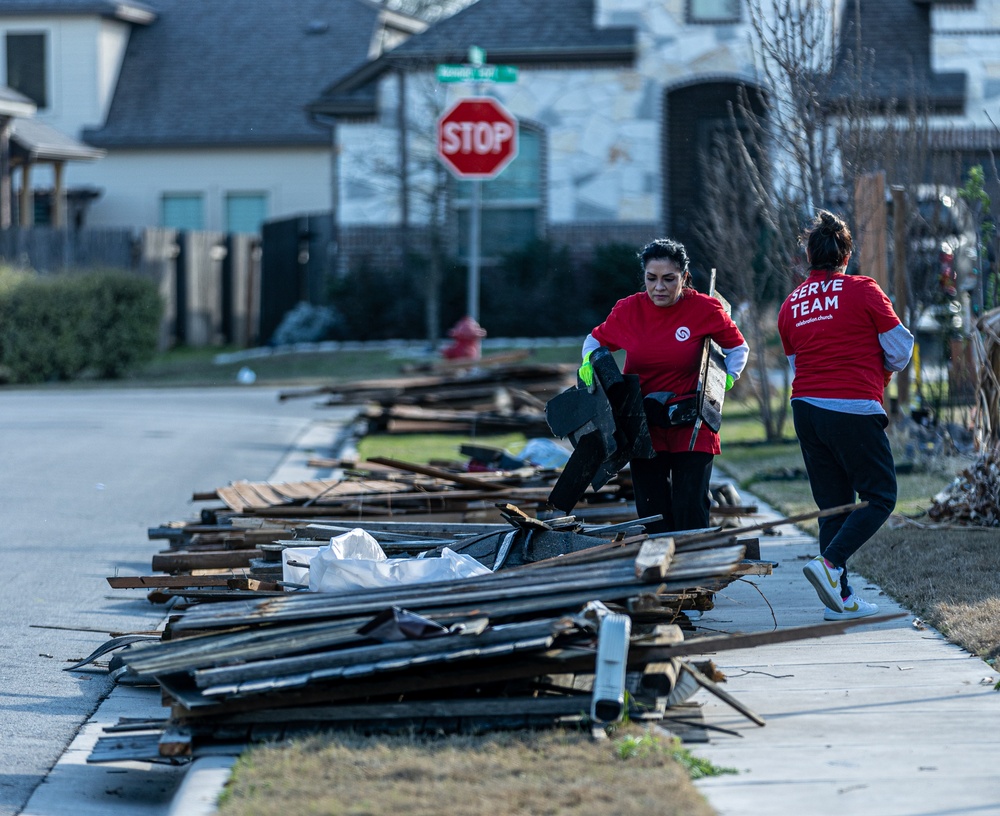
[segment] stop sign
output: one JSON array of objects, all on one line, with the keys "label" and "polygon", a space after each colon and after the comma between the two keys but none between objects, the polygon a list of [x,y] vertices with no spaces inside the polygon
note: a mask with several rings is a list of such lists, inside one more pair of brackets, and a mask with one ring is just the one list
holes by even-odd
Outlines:
[{"label": "stop sign", "polygon": [[518,124],[516,118],[496,100],[488,97],[475,97],[461,100],[450,107],[438,120],[437,135],[437,149],[440,159],[457,177],[465,179],[491,179],[501,172],[517,155],[518,146]]}]

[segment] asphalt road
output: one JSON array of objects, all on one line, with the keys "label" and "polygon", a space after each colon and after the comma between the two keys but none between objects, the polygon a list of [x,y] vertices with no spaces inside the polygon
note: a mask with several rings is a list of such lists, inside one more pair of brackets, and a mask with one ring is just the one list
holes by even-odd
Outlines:
[{"label": "asphalt road", "polygon": [[278,401],[275,389],[245,388],[158,390],[0,390],[0,551],[4,555],[0,596],[0,816],[17,815],[86,720],[112,688],[105,674],[64,672],[63,668],[107,641],[111,633],[156,629],[165,611],[149,603],[141,591],[110,590],[105,577],[116,574],[148,574],[152,555],[164,545],[148,538],[148,528],[170,521],[195,518],[204,504],[191,502],[192,494],[240,479],[266,479],[314,419],[333,420],[331,410],[319,411],[313,399]]}]

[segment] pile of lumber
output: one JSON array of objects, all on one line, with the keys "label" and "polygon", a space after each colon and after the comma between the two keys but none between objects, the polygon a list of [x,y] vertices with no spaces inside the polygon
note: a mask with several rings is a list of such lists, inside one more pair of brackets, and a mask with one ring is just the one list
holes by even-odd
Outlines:
[{"label": "pile of lumber", "polygon": [[[817,516],[813,513],[728,531],[708,530],[673,536],[645,536],[640,524],[592,530],[567,519],[548,525],[503,506],[508,531],[450,529],[452,546],[498,568],[489,574],[446,582],[398,585],[334,593],[285,591],[205,598],[203,589],[170,591],[187,602],[175,606],[159,640],[126,638],[97,650],[95,657],[124,646],[112,661],[117,680],[158,684],[171,713],[167,721],[122,723],[96,744],[89,762],[132,760],[179,762],[212,752],[219,744],[286,737],[305,730],[344,728],[370,733],[390,731],[461,732],[568,724],[598,728],[621,717],[663,723],[673,730],[699,728],[698,709],[685,702],[693,691],[704,687],[756,723],[764,721],[720,688],[721,677],[710,662],[692,663],[688,659],[730,649],[839,633],[856,620],[770,632],[730,635],[694,635],[684,609],[710,608],[712,594],[747,572],[767,573],[744,556],[757,544],[747,533]],[[330,535],[328,526],[308,524],[296,530],[310,536]],[[412,550],[419,546],[409,533],[397,529],[396,543]],[[424,534],[420,550],[431,558],[433,537]]]},{"label": "pile of lumber", "polygon": [[974,463],[959,473],[950,485],[935,496],[927,514],[932,521],[965,526],[988,527],[1000,527],[1000,445],[978,457]]},{"label": "pile of lumber", "polygon": [[[388,557],[422,557],[438,555],[443,548],[469,555],[493,570],[536,562],[556,556],[576,556],[578,550],[590,550],[605,537],[613,538],[615,548],[646,540],[643,524],[659,518],[635,519],[613,524],[595,525],[573,515],[544,520],[533,517],[511,503],[497,502],[490,508],[497,522],[464,523],[442,522],[419,516],[410,521],[375,519],[360,520],[350,517],[279,517],[231,515],[211,522],[171,523],[149,530],[150,538],[168,541],[169,548],[152,556],[151,574],[140,576],[112,576],[106,580],[115,589],[142,588],[153,590],[149,600],[164,602],[177,595],[200,600],[223,600],[244,593],[284,593],[282,582],[282,553],[287,547],[320,546],[337,536],[359,527],[374,537]],[[738,534],[751,559],[759,559],[759,540],[747,537],[745,528],[713,528],[704,532],[679,536],[679,542],[699,541],[707,534],[709,546],[731,546]],[[705,609],[706,597],[685,607]]]},{"label": "pile of lumber", "polygon": [[512,362],[509,355],[497,355],[497,359],[485,358],[478,361],[454,362],[440,373],[358,381],[349,384],[285,392],[278,396],[282,398],[325,396],[327,406],[356,405],[365,406],[362,414],[370,432],[391,433],[501,433],[519,431],[529,435],[551,436],[545,417],[545,405],[548,400],[575,383],[575,367],[563,364],[532,364]]},{"label": "pile of lumber", "polygon": [[[234,514],[277,517],[328,516],[359,520],[418,516],[425,520],[448,522],[474,522],[495,520],[495,504],[500,501],[513,503],[539,517],[554,512],[547,502],[561,470],[522,463],[510,469],[469,471],[462,463],[419,464],[386,457],[374,457],[366,461],[322,459],[311,459],[310,466],[334,470],[336,477],[289,483],[235,481],[228,485],[193,494],[194,501],[221,501],[225,506],[214,514],[218,516]],[[574,510],[579,517],[603,523],[636,517],[630,473],[625,469],[597,491],[589,489]],[[757,512],[754,505],[739,505],[739,496],[731,485],[723,484],[714,489],[713,517],[743,517]]]},{"label": "pile of lumber", "polygon": [[[722,545],[716,533],[674,540],[604,531],[604,536],[585,535],[565,554],[507,567],[479,577],[441,583],[396,586],[334,594],[294,592],[212,603],[195,603],[175,611],[159,641],[132,644],[119,655],[119,674],[158,683],[171,709],[170,721],[128,747],[161,759],[194,756],[198,745],[307,728],[459,730],[591,721],[596,651],[603,618],[611,614],[628,617],[629,640],[620,658],[629,674],[628,694],[617,701],[635,718],[662,718],[683,666],[656,650],[684,640],[676,621],[682,606],[696,604],[698,595],[727,584],[742,565],[747,545],[730,535]],[[123,758],[121,734],[99,744],[91,761]],[[544,538],[547,529],[511,527]],[[564,542],[550,542],[538,550],[567,549]],[[511,507],[512,517],[530,527]]]}]

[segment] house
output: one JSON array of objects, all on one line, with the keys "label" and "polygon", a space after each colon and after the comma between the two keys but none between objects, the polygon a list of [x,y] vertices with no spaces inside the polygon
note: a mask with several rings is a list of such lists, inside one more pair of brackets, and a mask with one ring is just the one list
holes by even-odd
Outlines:
[{"label": "house", "polygon": [[10,142],[11,126],[16,117],[25,117],[33,115],[35,111],[35,105],[28,97],[0,84],[0,229],[10,227],[12,220],[12,200]]},{"label": "house", "polygon": [[[75,222],[95,226],[167,227],[230,232],[257,232],[264,220],[296,213],[330,210],[330,131],[305,115],[305,105],[334,77],[375,57],[425,26],[422,22],[388,11],[372,0],[306,0],[300,2],[217,0],[5,0],[0,6],[0,80],[36,102],[36,122],[66,134],[101,152],[102,161],[68,165],[64,178],[68,199],[89,202]],[[56,177],[43,169],[30,177],[41,224],[54,221],[38,200],[51,200]]]},{"label": "house", "polygon": [[[433,117],[459,97],[480,93],[496,97],[520,120],[521,142],[519,157],[495,180],[484,183],[482,250],[487,263],[504,249],[537,235],[582,251],[600,242],[622,241],[636,245],[666,232],[697,248],[696,216],[704,204],[699,154],[729,125],[729,108],[743,87],[758,112],[771,90],[763,84],[751,45],[747,0],[482,0],[332,82],[310,105],[310,112],[333,128],[338,181],[335,205],[344,266],[356,255],[395,245],[401,231],[427,223],[429,216],[417,206],[431,176],[422,161],[433,151]],[[829,0],[830,13],[842,32],[852,31],[856,7],[861,10],[865,40],[877,52],[876,91],[888,99],[914,88],[929,95],[933,124],[948,127],[943,149],[968,148],[966,160],[983,157],[987,148],[1000,144],[987,112],[1000,113],[1000,1],[946,2],[919,0]],[[488,63],[515,65],[519,74],[515,83],[481,83],[479,87],[436,82],[435,65],[466,62],[470,45],[485,49]],[[467,253],[469,185],[451,182],[451,246],[460,258]]]}]

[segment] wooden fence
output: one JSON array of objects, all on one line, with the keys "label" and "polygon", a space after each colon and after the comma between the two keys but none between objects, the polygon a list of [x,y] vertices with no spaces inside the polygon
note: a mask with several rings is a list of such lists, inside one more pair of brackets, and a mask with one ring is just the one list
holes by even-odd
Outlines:
[{"label": "wooden fence", "polygon": [[165,307],[160,334],[160,349],[182,345],[193,347],[232,345],[246,348],[260,343],[261,240],[255,235],[186,231],[163,228],[127,229],[59,229],[46,227],[0,229],[0,264],[31,269],[47,276],[99,269],[125,270],[157,282]]}]

